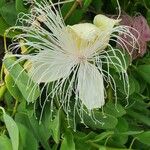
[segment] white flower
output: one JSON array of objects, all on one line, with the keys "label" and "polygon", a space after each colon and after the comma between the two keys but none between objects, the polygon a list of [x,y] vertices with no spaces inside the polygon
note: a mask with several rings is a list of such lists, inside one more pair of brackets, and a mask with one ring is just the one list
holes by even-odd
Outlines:
[{"label": "white flower", "polygon": [[[83,23],[70,26],[66,26],[60,12],[55,9],[54,3],[49,4],[44,1],[39,4],[37,3],[30,14],[24,14],[19,20],[23,25],[12,28],[23,30],[22,34],[18,35],[13,39],[17,41],[12,44],[10,48],[12,50],[19,49],[20,45],[26,47],[28,54],[13,54],[19,58],[18,61],[27,60],[33,65],[29,70],[29,74],[32,80],[36,81],[38,84],[45,83],[45,84],[41,91],[43,91],[45,86],[50,86],[52,83],[52,89],[47,95],[45,102],[51,97],[51,104],[56,96],[67,113],[70,111],[70,103],[74,103],[74,111],[76,108],[80,115],[79,108],[81,112],[84,108],[85,105],[89,112],[96,108],[101,108],[105,103],[105,91],[104,82],[108,83],[114,91],[116,96],[116,84],[114,79],[109,70],[110,66],[115,67],[118,71],[123,80],[124,85],[124,89],[128,97],[128,88],[129,90],[128,77],[126,71],[126,64],[124,54],[119,50],[112,47],[109,43],[109,41],[113,41],[117,42],[118,34],[124,34],[130,36],[134,44],[136,41],[135,37],[131,34],[126,26],[117,26],[120,20],[111,19],[103,15],[97,15],[94,19],[94,24],[90,23]],[[25,41],[18,44],[18,40]],[[120,38],[120,39],[124,45],[126,43]],[[40,21],[36,18],[40,15]],[[121,57],[116,56],[118,52]],[[70,96],[74,95],[73,100]],[[41,24],[42,17],[43,15],[43,21]],[[102,66],[105,65],[105,70]]]}]

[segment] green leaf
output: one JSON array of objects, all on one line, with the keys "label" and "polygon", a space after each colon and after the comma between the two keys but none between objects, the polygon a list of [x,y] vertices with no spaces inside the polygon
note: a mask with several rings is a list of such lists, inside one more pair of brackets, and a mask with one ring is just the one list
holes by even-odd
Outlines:
[{"label": "green leaf", "polygon": [[143,129],[142,131],[130,131],[119,133],[122,135],[135,135],[143,133]]},{"label": "green leaf", "polygon": [[4,101],[6,104],[8,109],[12,109],[13,105],[14,107],[13,102],[14,104],[14,99],[8,90],[7,90],[4,95]]},{"label": "green leaf", "polygon": [[3,135],[1,135],[0,138],[0,150],[12,150],[12,147],[10,139]]},{"label": "green leaf", "polygon": [[6,30],[10,27],[4,19],[0,16],[0,35],[3,36],[4,36],[4,34],[5,30]]},{"label": "green leaf", "polygon": [[101,11],[102,5],[103,5],[103,1],[101,0],[93,0],[92,2],[92,6],[93,6],[95,11],[98,13],[102,12]]},{"label": "green leaf", "polygon": [[36,137],[39,142],[40,140],[40,142],[45,149],[46,150],[51,150],[51,149],[48,143],[48,140],[51,135],[51,134],[47,127],[45,127],[43,123],[40,123],[39,125],[39,121],[33,116],[31,117],[29,117],[30,123],[32,127],[32,129],[34,133],[34,134]]},{"label": "green leaf", "polygon": [[107,114],[113,115],[115,117],[120,117],[124,115],[125,113],[126,115],[126,112],[124,108],[119,104],[118,103],[115,107],[115,104],[111,103],[110,101],[109,104],[108,102],[104,108],[104,112]]},{"label": "green leaf", "polygon": [[132,110],[128,110],[127,113],[128,111],[128,115],[129,115],[135,119],[149,126],[150,126],[150,121],[149,116],[147,116]]},{"label": "green leaf", "polygon": [[137,71],[144,80],[150,84],[150,65],[141,65],[137,67]]},{"label": "green leaf", "polygon": [[58,111],[56,116],[54,120],[52,121],[50,127],[51,125],[51,129],[53,138],[56,143],[59,143],[60,137],[60,111]]},{"label": "green leaf", "polygon": [[[4,64],[6,68],[9,72],[11,77],[12,77],[20,91],[28,103],[29,102],[33,102],[39,97],[40,93],[40,91],[38,85],[31,80],[28,75],[21,66],[20,64],[16,63],[16,61],[12,58],[5,58],[4,60]],[[30,81],[30,85],[29,83]]]},{"label": "green leaf", "polygon": [[5,84],[1,84],[3,85],[0,85],[0,101],[1,101],[5,93],[6,89],[6,85]]},{"label": "green leaf", "polygon": [[8,131],[9,135],[10,136],[13,150],[18,150],[19,144],[19,131],[17,125],[13,119],[8,115],[7,115],[2,107],[0,107],[0,108],[3,112],[3,116],[6,127]]},{"label": "green leaf", "polygon": [[146,5],[146,7],[150,9],[150,1],[148,0],[143,0],[145,5]]},{"label": "green leaf", "polygon": [[100,112],[96,111],[95,113],[94,111],[95,121],[91,118],[92,117],[86,114],[84,114],[83,119],[84,119],[84,123],[90,127],[94,129],[111,129],[115,128],[115,125],[116,127],[118,121],[116,120],[118,119],[113,116],[108,114],[105,114],[105,115]]},{"label": "green leaf", "polygon": [[146,14],[146,19],[149,25],[150,25],[150,10],[148,10]]},{"label": "green leaf", "polygon": [[38,142],[37,141],[30,130],[26,127],[20,123],[17,123],[19,129],[20,135],[21,145],[23,148],[23,150],[38,150]]},{"label": "green leaf", "polygon": [[0,0],[0,8],[5,4],[5,0]]},{"label": "green leaf", "polygon": [[6,127],[8,131],[9,135],[11,139],[13,150],[18,150],[19,142],[19,133],[17,125],[11,117],[5,113],[3,114],[5,125],[6,123]]},{"label": "green leaf", "polygon": [[7,3],[6,3],[1,7],[0,12],[2,16],[7,23],[12,26],[15,25],[17,18],[17,13],[15,8],[15,4],[11,2]]},{"label": "green leaf", "polygon": [[129,127],[127,120],[125,118],[121,117],[122,118],[118,118],[118,123],[115,129],[115,133],[125,132],[128,131],[128,127]]},{"label": "green leaf", "polygon": [[66,131],[62,142],[60,150],[75,150],[75,145],[72,133],[70,131]]},{"label": "green leaf", "polygon": [[10,75],[11,74],[7,74],[5,77],[5,82],[8,90],[11,94],[16,100],[22,101],[24,98],[21,93],[17,86],[16,85],[13,79]]},{"label": "green leaf", "polygon": [[46,127],[43,123],[39,124],[39,121],[34,117],[36,116],[30,116],[25,113],[17,113],[15,117],[15,121],[18,123],[18,122],[22,124],[27,127],[34,136],[38,142],[40,142],[42,146],[43,146],[45,150],[51,150],[51,149],[48,143],[48,140],[51,135],[50,130],[49,132],[48,127]]},{"label": "green leaf", "polygon": [[80,9],[76,9],[75,13],[74,11],[73,14],[66,20],[66,24],[72,25],[75,24],[79,23],[83,16],[84,11]]},{"label": "green leaf", "polygon": [[22,12],[27,13],[28,11],[29,10],[25,7],[24,2],[23,0],[17,0],[15,1],[16,5],[16,8],[17,12]]},{"label": "green leaf", "polygon": [[84,0],[83,3],[83,8],[81,9],[84,9],[86,11],[87,8],[89,7],[93,0]]},{"label": "green leaf", "polygon": [[138,135],[137,138],[138,140],[144,144],[149,145],[150,147],[150,131],[145,131],[147,132],[144,132]]},{"label": "green leaf", "polygon": [[98,142],[102,140],[107,138],[108,137],[112,136],[114,133],[114,131],[105,131],[107,132],[103,132],[95,137],[93,140],[89,140],[92,142]]}]

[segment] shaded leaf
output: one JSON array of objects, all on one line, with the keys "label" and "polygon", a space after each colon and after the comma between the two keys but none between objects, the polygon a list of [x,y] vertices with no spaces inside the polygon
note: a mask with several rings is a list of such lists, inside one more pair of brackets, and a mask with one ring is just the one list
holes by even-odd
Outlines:
[{"label": "shaded leaf", "polygon": [[58,143],[59,143],[60,137],[60,111],[58,111],[56,116],[53,121],[52,121],[50,126],[51,126],[52,135],[55,142]]},{"label": "shaded leaf", "polygon": [[118,103],[115,107],[115,104],[114,104],[110,102],[106,104],[106,107],[104,107],[104,112],[107,114],[113,115],[115,117],[120,117],[124,115],[125,113],[126,115],[126,112],[124,108],[119,104]]},{"label": "shaded leaf", "polygon": [[23,150],[30,150],[28,149],[33,150],[38,150],[38,142],[37,141],[30,130],[26,127],[20,123],[17,123],[19,129],[21,142],[21,146],[23,147]]},{"label": "shaded leaf", "polygon": [[75,150],[75,145],[72,133],[70,131],[66,131],[62,142],[60,150]]},{"label": "shaded leaf", "polygon": [[10,137],[11,139],[12,146],[13,150],[18,150],[19,144],[19,131],[17,125],[13,119],[8,115],[6,114],[3,108],[1,106],[0,109],[2,109],[3,111],[3,115],[4,121]]},{"label": "shaded leaf", "polygon": [[141,65],[137,67],[137,71],[144,80],[150,84],[150,77],[149,79],[150,75],[150,65]]},{"label": "shaded leaf", "polygon": [[10,139],[3,135],[1,135],[0,138],[0,150],[12,150],[12,147]]},{"label": "shaded leaf", "polygon": [[2,16],[7,23],[12,26],[15,25],[17,18],[17,13],[15,8],[15,4],[11,2],[7,3],[6,3],[1,7],[0,12]]},{"label": "shaded leaf", "polygon": [[7,74],[5,77],[5,81],[7,88],[11,94],[15,99],[20,101],[24,99],[20,91],[16,85],[13,79],[10,75],[11,74]]},{"label": "shaded leaf", "polygon": [[[16,61],[12,58],[5,58],[4,60],[4,64],[6,68],[9,72],[11,77],[12,77],[20,91],[28,103],[29,102],[33,102],[39,97],[40,93],[40,91],[38,85],[32,81],[24,70],[21,66],[21,65],[17,63],[16,65]],[[13,65],[15,66],[12,66]]]},{"label": "shaded leaf", "polygon": [[27,13],[28,11],[29,10],[25,7],[24,2],[23,0],[17,0],[15,1],[16,5],[16,8],[17,12],[22,12]]},{"label": "shaded leaf", "polygon": [[85,124],[94,129],[111,129],[115,128],[115,125],[116,127],[118,121],[116,120],[118,119],[113,116],[108,114],[105,114],[105,115],[97,111],[96,111],[94,115],[95,115],[95,119],[96,119],[94,123],[94,120],[91,118],[92,117],[86,114],[84,114],[84,120]]},{"label": "shaded leaf", "polygon": [[93,140],[90,141],[94,142],[98,142],[114,134],[114,132],[112,131],[105,131],[107,132],[103,132],[95,137]]},{"label": "shaded leaf", "polygon": [[150,146],[150,131],[145,131],[147,132],[144,132],[138,135],[137,138],[139,141],[145,144]]}]

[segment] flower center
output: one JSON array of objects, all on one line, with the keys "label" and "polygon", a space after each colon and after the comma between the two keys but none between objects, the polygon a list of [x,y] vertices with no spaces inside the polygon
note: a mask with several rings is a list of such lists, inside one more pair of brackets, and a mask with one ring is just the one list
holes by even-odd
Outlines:
[{"label": "flower center", "polygon": [[86,61],[86,57],[83,55],[79,55],[78,58],[79,63],[82,63]]}]

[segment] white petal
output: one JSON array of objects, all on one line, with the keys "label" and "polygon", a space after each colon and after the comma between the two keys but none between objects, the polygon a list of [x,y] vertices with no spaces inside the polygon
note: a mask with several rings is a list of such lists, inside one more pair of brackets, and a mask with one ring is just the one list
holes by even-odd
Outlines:
[{"label": "white petal", "polygon": [[86,64],[81,64],[79,69],[78,76],[78,87],[79,97],[82,101],[85,106],[90,110],[96,108],[101,108],[104,104],[104,89],[103,78],[102,76],[94,65],[89,63],[84,63]]},{"label": "white petal", "polygon": [[66,77],[70,75],[71,71],[71,69],[74,65],[75,64],[72,59],[68,57],[70,56],[64,54],[60,52],[56,52],[42,51],[40,53],[36,55],[34,59],[31,59],[33,65],[29,73],[33,80],[37,82],[37,83],[44,82],[50,82]]},{"label": "white petal", "polygon": [[107,16],[99,14],[100,15],[97,15],[95,16],[93,21],[94,25],[95,25],[102,31],[112,32],[112,30],[114,26],[114,25],[118,24],[121,20],[119,20],[121,19],[117,20],[110,18],[107,17]]},{"label": "white petal", "polygon": [[99,28],[94,25],[90,23],[79,23],[81,24],[76,24],[72,26],[70,26],[68,25],[67,27],[70,32],[75,35],[76,39],[77,37],[81,40],[85,40],[83,41],[91,42],[95,41],[95,40],[98,36],[100,32]]}]

